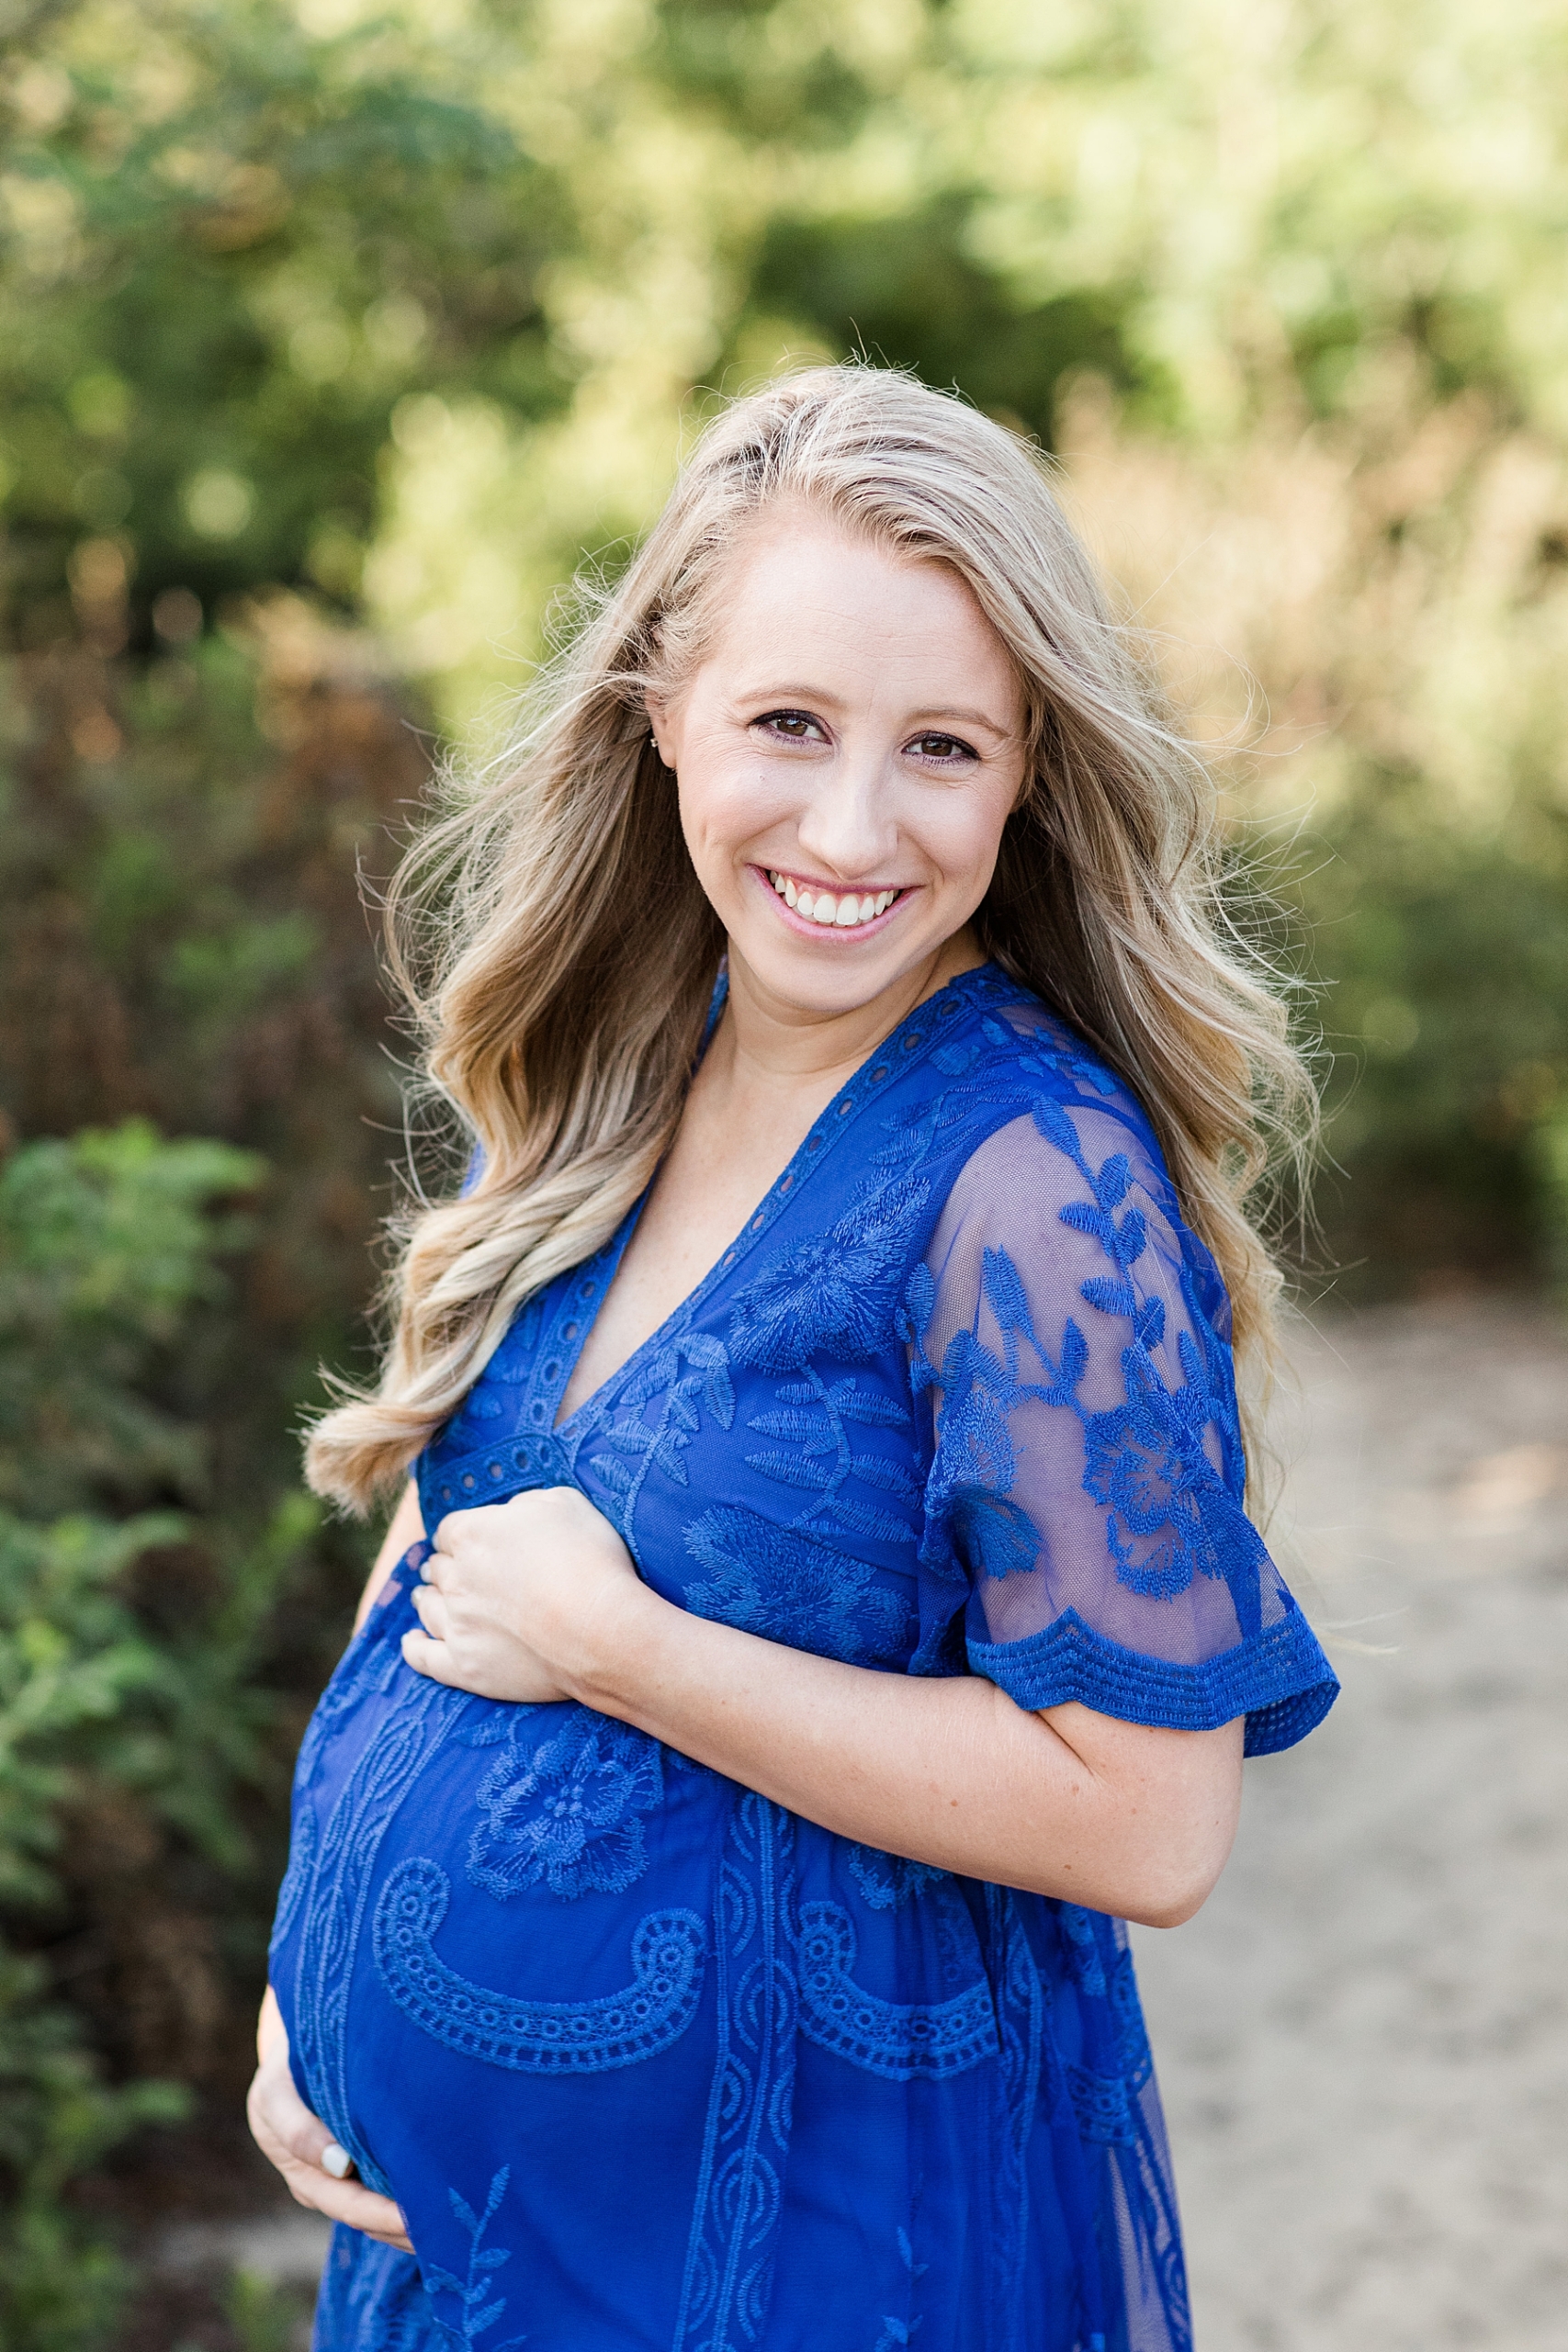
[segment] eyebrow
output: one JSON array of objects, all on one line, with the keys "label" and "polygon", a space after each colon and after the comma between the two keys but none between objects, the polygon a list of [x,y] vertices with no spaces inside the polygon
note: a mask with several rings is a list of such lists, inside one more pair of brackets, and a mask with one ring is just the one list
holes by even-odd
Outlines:
[{"label": "eyebrow", "polygon": [[[966,707],[933,706],[909,713],[908,723],[916,728],[957,725],[981,729],[1005,741],[1013,731],[982,710]],[[842,698],[821,687],[789,681],[739,692],[734,699],[742,704],[795,702],[842,707]]]}]

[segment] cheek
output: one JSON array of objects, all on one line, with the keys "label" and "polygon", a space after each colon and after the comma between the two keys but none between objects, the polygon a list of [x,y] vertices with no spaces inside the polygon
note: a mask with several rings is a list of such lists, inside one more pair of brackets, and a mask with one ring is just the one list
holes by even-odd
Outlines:
[{"label": "cheek", "polygon": [[919,827],[910,829],[938,871],[953,885],[960,887],[988,877],[996,861],[1005,824],[1013,804],[1016,790],[1010,780],[987,780],[985,786],[925,808]]},{"label": "cheek", "polygon": [[742,758],[704,757],[699,753],[679,774],[677,789],[681,823],[689,849],[700,871],[705,860],[744,845],[767,826],[776,822],[795,806],[793,797],[779,788],[781,780]]}]

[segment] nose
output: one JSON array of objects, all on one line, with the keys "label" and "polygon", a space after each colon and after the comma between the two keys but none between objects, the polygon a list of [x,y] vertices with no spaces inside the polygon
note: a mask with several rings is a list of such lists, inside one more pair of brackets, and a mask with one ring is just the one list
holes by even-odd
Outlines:
[{"label": "nose", "polygon": [[796,832],[804,861],[820,871],[823,877],[852,882],[876,875],[888,865],[897,847],[897,831],[885,761],[868,748],[859,752],[844,750],[825,772],[819,770],[815,789],[797,819]]}]

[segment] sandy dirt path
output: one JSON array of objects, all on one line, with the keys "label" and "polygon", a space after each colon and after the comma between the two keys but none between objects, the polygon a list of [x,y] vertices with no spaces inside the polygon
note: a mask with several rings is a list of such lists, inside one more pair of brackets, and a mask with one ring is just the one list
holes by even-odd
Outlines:
[{"label": "sandy dirt path", "polygon": [[1137,1932],[1138,1962],[1173,2139],[1189,2246],[1198,2352],[1438,2352],[1448,2346],[1568,2352],[1568,1331],[1562,1323],[1488,1300],[1341,1317],[1292,1341],[1300,1391],[1276,1416],[1293,1469],[1271,1538],[1333,1651],[1345,1692],[1326,1724],[1297,1751],[1249,1764],[1241,1838],[1221,1887],[1196,1921],[1172,1934]]}]

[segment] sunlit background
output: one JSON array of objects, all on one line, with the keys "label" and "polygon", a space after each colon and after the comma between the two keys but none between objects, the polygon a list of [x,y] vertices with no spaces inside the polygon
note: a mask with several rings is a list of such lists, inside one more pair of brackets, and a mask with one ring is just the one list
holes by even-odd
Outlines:
[{"label": "sunlit background", "polygon": [[[270,2196],[235,2127],[298,1734],[344,1632],[367,1538],[325,1522],[299,1491],[293,1432],[322,1360],[366,1363],[369,1246],[402,1152],[398,1056],[365,907],[443,745],[479,742],[562,622],[561,588],[585,556],[613,573],[713,404],[784,361],[859,351],[960,390],[1056,452],[1067,497],[1218,757],[1235,835],[1276,894],[1271,933],[1321,1047],[1333,1117],[1302,1291],[1325,1331],[1333,1410],[1304,1545],[1381,1509],[1366,1431],[1405,1389],[1427,1399],[1384,1453],[1452,1539],[1442,1479],[1464,1472],[1501,1569],[1562,1581],[1560,1415],[1568,1378],[1544,1305],[1568,1269],[1568,24],[1548,0],[551,0],[485,7],[481,0],[0,0],[0,2339],[14,2352],[281,2352],[299,2326],[288,2266],[232,2253]],[[1205,2225],[1213,2352],[1428,2352],[1440,2343],[1548,2346],[1529,2302],[1436,2305],[1412,2334],[1396,2282],[1431,2264],[1390,2207],[1385,2298],[1336,2306],[1221,2226],[1228,2143],[1207,2157],[1202,2035],[1190,2016],[1172,2076],[1179,2166]],[[1399,1640],[1329,1592],[1354,1695]],[[1342,2162],[1348,2116],[1324,2110],[1321,2172]],[[1483,1383],[1495,1429],[1466,1435],[1465,1386]],[[1286,1849],[1273,1918],[1301,1924]]]}]

